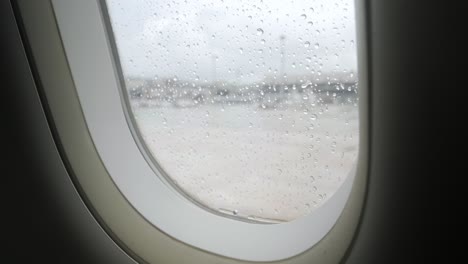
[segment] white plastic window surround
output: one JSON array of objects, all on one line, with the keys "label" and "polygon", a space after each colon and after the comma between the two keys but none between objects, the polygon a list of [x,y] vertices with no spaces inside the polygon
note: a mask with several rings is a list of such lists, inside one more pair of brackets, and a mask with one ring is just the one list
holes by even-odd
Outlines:
[{"label": "white plastic window surround", "polygon": [[208,212],[189,202],[166,184],[155,173],[147,161],[136,143],[128,122],[119,91],[121,87],[110,48],[98,0],[80,1],[68,1],[52,0],[53,6],[63,43],[85,118],[97,150],[105,166],[118,188],[139,213],[155,226],[174,238],[206,251],[237,259],[256,261],[271,261],[285,259],[304,252],[323,238],[333,226],[340,215],[349,196],[356,171],[353,169],[342,185],[326,203],[308,215],[290,222],[272,225],[253,224],[222,217]]}]

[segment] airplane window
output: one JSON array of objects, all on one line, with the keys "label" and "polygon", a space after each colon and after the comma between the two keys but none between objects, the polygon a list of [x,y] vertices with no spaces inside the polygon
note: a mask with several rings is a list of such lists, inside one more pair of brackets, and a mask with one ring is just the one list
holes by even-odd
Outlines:
[{"label": "airplane window", "polygon": [[353,0],[291,0],[228,1],[218,0],[182,1],[106,0],[125,82],[125,92],[137,130],[153,159],[160,174],[194,202],[212,211],[238,218],[270,223],[291,221],[307,214],[319,207],[338,189],[356,161],[358,150],[358,101],[354,9]]}]

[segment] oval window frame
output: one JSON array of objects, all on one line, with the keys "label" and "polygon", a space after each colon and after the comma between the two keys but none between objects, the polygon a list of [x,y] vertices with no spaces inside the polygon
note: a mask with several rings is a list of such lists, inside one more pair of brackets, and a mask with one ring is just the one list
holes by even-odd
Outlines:
[{"label": "oval window frame", "polygon": [[[118,211],[104,209],[103,204],[112,205],[112,199],[104,191],[112,187],[102,185],[105,180],[88,176],[80,163],[88,159],[84,156],[79,159],[72,159],[73,156],[80,157],[80,146],[71,143],[65,134],[74,132],[67,129],[67,125],[82,118],[86,127],[101,163],[106,170],[107,184],[113,180],[115,189],[113,195],[120,194],[120,199],[128,199],[129,195],[122,195],[127,185],[135,185],[132,181],[119,185],[115,177],[119,170],[127,175],[135,174],[129,167],[121,167],[109,160],[113,155],[115,163],[123,163],[116,150],[115,142],[120,142],[120,137],[112,132],[123,130],[133,140],[118,94],[110,96],[103,90],[94,88],[107,84],[99,77],[108,74],[108,81],[114,82],[113,90],[119,85],[103,21],[97,1],[52,1],[56,21],[72,78],[76,89],[69,92],[70,100],[77,100],[82,116],[65,120],[59,116],[74,117],[63,103],[58,102],[62,99],[54,96],[50,87],[44,88],[49,101],[55,101],[51,107],[57,128],[75,172],[78,183],[104,224],[108,225],[113,233],[134,252],[142,251],[135,248],[137,244],[146,243],[133,236],[134,242],[129,244],[131,234],[122,233],[116,226],[124,224],[128,227],[133,225],[112,218]],[[163,196],[158,197],[163,200],[162,209],[177,211],[167,205],[175,203],[185,203],[186,210],[209,215],[206,222],[198,224],[209,228],[197,228],[185,221],[177,226],[181,236],[192,235],[192,240],[179,237],[158,221],[165,219],[171,224],[178,216],[161,214],[156,210],[155,220],[145,215],[152,224],[152,229],[157,229],[180,241],[206,251],[230,258],[251,261],[275,261],[291,258],[305,252],[312,247],[317,248],[319,241],[328,242],[328,247],[339,248],[330,244],[338,234],[348,233],[341,251],[342,255],[350,241],[357,222],[364,195],[368,153],[367,120],[367,105],[361,102],[366,102],[367,90],[363,84],[363,59],[360,58],[359,74],[360,78],[360,148],[356,174],[352,172],[340,189],[329,201],[309,215],[291,222],[275,225],[254,225],[210,214],[189,203],[181,197],[168,199],[170,193],[178,193],[167,188]],[[136,199],[143,200],[143,204],[135,206],[134,201],[130,201],[127,205],[133,206],[134,215],[144,221],[142,208],[149,207],[147,196],[138,191]],[[263,229],[266,233],[257,235],[264,240],[254,243],[248,239],[256,229]],[[247,231],[248,235],[239,240],[237,230],[228,228],[230,222]],[[214,236],[211,224],[219,224],[226,232]],[[94,107],[99,104],[110,106],[112,100],[115,111],[109,108],[104,111],[99,111]],[[92,45],[89,41],[93,38],[84,38],[81,34],[87,34],[101,41],[100,45]],[[205,236],[204,241],[215,244],[213,248],[207,247],[198,235],[194,235],[195,230]],[[44,81],[54,83],[53,76],[50,71],[48,76],[42,76]],[[82,92],[95,89],[94,99]],[[144,260],[150,260],[151,252],[145,254],[139,253]],[[317,216],[327,214],[334,219],[324,218],[320,222]],[[121,111],[121,118],[106,115]],[[36,58],[37,63],[47,65],[47,61]],[[100,59],[107,60],[107,66],[97,63]],[[127,127],[118,126],[110,121],[119,121]],[[133,146],[144,160],[140,150],[133,141]],[[87,18],[76,16],[83,12],[87,13]],[[35,25],[29,24],[29,29],[39,27],[41,23]],[[235,236],[238,243],[226,240]],[[339,209],[333,212],[327,211],[327,204],[329,208]],[[90,51],[94,56],[81,56]],[[82,29],[96,29],[93,33]],[[33,36],[34,42],[42,41]],[[65,110],[63,114],[59,113],[59,109]],[[78,27],[78,31],[73,31],[73,27]],[[94,126],[100,126],[103,130],[99,130]],[[48,51],[43,54],[49,54],[54,51]],[[160,243],[152,241],[154,246]],[[284,247],[284,243],[288,243],[288,247]],[[72,146],[76,147],[75,154]],[[153,174],[152,180],[157,179]],[[252,244],[256,250],[252,251]],[[49,69],[55,67],[48,65]],[[72,98],[73,93],[78,93]]]}]

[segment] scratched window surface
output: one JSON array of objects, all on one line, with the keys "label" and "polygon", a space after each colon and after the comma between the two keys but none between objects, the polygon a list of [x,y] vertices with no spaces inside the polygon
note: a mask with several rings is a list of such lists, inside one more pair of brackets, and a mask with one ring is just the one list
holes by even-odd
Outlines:
[{"label": "scratched window surface", "polygon": [[107,5],[133,117],[146,146],[163,174],[185,194],[204,207],[242,219],[247,218],[264,222],[279,222],[290,221],[307,214],[326,202],[342,184],[356,161],[358,150],[358,101],[354,6],[353,0],[299,0],[229,1],[225,0],[173,1],[108,0]]}]

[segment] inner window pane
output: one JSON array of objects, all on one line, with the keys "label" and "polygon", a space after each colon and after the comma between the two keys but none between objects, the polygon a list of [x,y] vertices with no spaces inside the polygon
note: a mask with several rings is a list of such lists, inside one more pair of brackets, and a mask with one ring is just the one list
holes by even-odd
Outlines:
[{"label": "inner window pane", "polygon": [[355,163],[358,151],[358,100],[354,8],[353,0],[265,0],[261,1],[241,0],[158,1],[136,0],[107,0],[109,11],[132,113],[144,142],[162,171],[180,190],[203,206],[224,214],[266,222],[282,222],[292,220],[307,214],[324,203],[337,190]]}]

